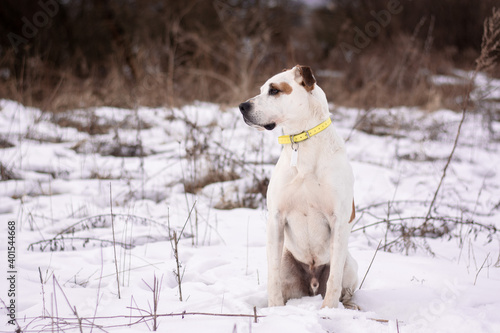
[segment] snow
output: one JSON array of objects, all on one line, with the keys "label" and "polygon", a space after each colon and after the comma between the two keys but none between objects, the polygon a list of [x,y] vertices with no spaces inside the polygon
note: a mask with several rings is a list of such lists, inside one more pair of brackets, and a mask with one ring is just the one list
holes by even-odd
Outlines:
[{"label": "snow", "polygon": [[[206,103],[197,103],[176,109],[158,108],[73,110],[54,115],[7,100],[0,100],[0,141],[12,144],[0,150],[0,164],[14,176],[0,182],[1,258],[3,272],[7,272],[7,221],[17,221],[17,320],[24,332],[52,331],[85,332],[147,332],[153,329],[153,289],[155,278],[159,282],[158,321],[160,331],[189,332],[500,332],[500,237],[487,226],[500,227],[500,159],[499,122],[487,124],[480,113],[467,113],[458,147],[430,215],[448,220],[449,233],[438,238],[402,237],[402,231],[419,226],[425,217],[453,145],[461,114],[446,110],[431,112],[405,107],[368,111],[332,106],[333,124],[344,139],[354,169],[357,215],[349,246],[359,265],[359,277],[362,281],[373,258],[373,263],[354,299],[363,310],[321,309],[321,296],[291,300],[285,307],[267,308],[266,219],[265,200],[259,190],[270,176],[281,148],[276,139],[279,132],[259,132],[245,125],[237,109]],[[183,301],[179,300],[173,232],[180,238],[178,247]],[[6,309],[2,306],[0,331],[14,332],[13,326],[7,325]],[[1,300],[8,303],[6,278],[1,279]],[[353,129],[360,118],[366,119],[359,129]],[[439,229],[442,220],[433,219],[431,223]],[[93,135],[84,130],[92,127],[100,131]],[[116,271],[119,271],[120,299]],[[255,323],[254,307],[259,318]]]}]

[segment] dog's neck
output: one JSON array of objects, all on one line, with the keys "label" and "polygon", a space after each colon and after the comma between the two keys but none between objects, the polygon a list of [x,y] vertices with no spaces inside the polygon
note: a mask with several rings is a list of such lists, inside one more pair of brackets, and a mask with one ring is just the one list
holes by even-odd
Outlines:
[{"label": "dog's neck", "polygon": [[328,104],[325,93],[323,91],[319,86],[315,85],[315,88],[311,91],[306,105],[304,105],[304,112],[310,113],[310,116],[306,119],[301,118],[297,121],[290,120],[281,124],[282,126],[284,136],[285,135],[295,135],[300,133],[311,129],[328,119],[330,115],[329,111]]},{"label": "dog's neck", "polygon": [[[289,170],[294,170],[301,174],[306,174],[314,171],[319,160],[323,158],[329,158],[330,154],[335,152],[344,148],[344,144],[343,140],[336,132],[333,126],[330,125],[318,134],[311,137],[306,140],[292,146],[291,144],[285,144],[282,151],[283,159],[293,167]],[[283,132],[284,135],[295,135],[311,129],[317,126],[330,117],[330,114],[325,94],[318,86],[312,91],[313,95],[308,100],[309,105],[304,106],[309,107],[310,117],[306,120],[302,119],[302,122],[294,122],[290,121],[282,124]],[[292,166],[294,157],[292,157],[294,148],[298,151],[296,158],[296,165]]]}]

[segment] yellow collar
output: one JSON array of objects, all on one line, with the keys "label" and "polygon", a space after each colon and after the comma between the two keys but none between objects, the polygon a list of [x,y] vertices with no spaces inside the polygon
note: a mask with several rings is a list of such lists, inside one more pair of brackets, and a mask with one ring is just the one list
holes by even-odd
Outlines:
[{"label": "yellow collar", "polygon": [[303,141],[304,141],[326,129],[331,123],[331,120],[329,116],[328,119],[315,127],[307,131],[294,135],[286,135],[280,136],[277,141],[281,144],[286,144],[297,143]]}]

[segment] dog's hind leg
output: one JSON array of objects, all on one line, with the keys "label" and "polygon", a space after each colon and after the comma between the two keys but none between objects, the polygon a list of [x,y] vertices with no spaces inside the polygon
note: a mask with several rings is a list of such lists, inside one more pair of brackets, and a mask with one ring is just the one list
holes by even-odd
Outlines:
[{"label": "dog's hind leg", "polygon": [[358,267],[357,263],[348,251],[347,255],[346,260],[344,267],[343,277],[342,284],[342,291],[340,300],[343,304],[345,308],[356,310],[360,309],[358,305],[357,305],[352,301],[352,297],[358,285],[357,269]]},{"label": "dog's hind leg", "polygon": [[330,241],[330,270],[327,282],[326,292],[322,306],[322,308],[337,308],[340,300],[343,287],[342,283],[344,274],[344,269],[348,252],[347,246],[348,238],[350,233],[350,229],[340,223],[335,223],[337,219],[334,214],[331,218],[334,220],[330,224],[332,226],[332,235]]}]

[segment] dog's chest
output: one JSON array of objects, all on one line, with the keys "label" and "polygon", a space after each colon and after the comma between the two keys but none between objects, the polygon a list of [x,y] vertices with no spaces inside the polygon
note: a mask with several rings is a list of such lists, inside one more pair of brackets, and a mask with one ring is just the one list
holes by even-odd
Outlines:
[{"label": "dog's chest", "polygon": [[278,205],[280,213],[284,218],[285,245],[298,261],[309,264],[313,263],[318,264],[325,264],[329,262],[329,244],[331,233],[330,221],[332,221],[333,211],[333,192],[323,183],[316,177],[309,175],[309,177],[295,177],[283,187],[283,196],[280,196],[280,201]]}]

